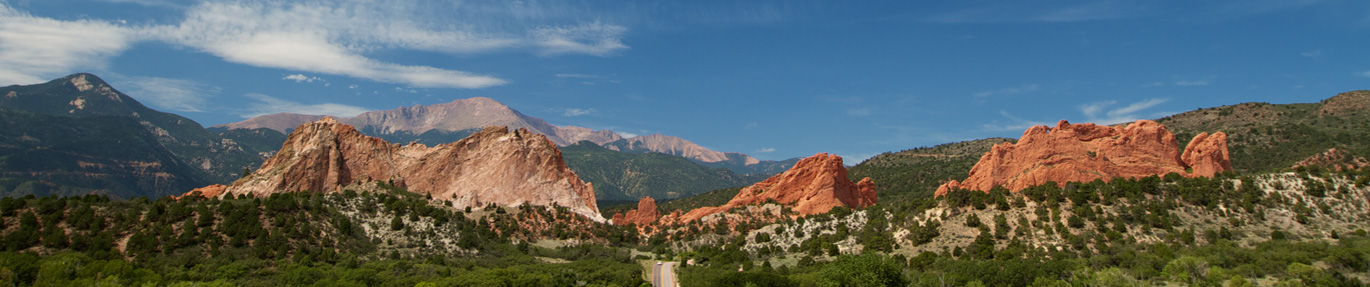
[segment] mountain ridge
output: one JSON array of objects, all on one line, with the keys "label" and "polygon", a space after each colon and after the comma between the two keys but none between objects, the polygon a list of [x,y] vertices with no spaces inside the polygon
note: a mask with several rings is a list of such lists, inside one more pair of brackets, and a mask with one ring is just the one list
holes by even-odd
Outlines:
[{"label": "mountain ridge", "polygon": [[[611,130],[596,130],[575,126],[555,126],[539,118],[528,116],[493,99],[484,97],[473,97],[440,104],[401,107],[389,110],[371,111],[352,117],[338,118],[342,122],[354,126],[365,133],[394,142],[416,141],[428,144],[435,144],[459,139],[485,126],[500,125],[516,128],[524,128],[545,135],[559,146],[568,146],[584,141],[589,141],[616,151],[635,153],[654,152],[684,157],[708,166],[727,168],[743,174],[774,174],[789,168],[798,158],[781,161],[763,161],[742,153],[713,151],[683,138],[659,134],[625,137]],[[225,130],[267,128],[286,133],[293,127],[325,116],[287,113],[278,113],[250,118],[243,121],[212,126],[211,130]]]}]

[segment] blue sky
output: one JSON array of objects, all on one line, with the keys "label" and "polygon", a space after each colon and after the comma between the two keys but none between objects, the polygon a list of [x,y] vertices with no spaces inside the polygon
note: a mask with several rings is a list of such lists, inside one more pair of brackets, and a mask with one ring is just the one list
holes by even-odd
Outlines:
[{"label": "blue sky", "polygon": [[845,156],[849,165],[883,152],[996,136],[1017,137],[1027,126],[1058,121],[1116,123],[1241,102],[1315,102],[1344,91],[1370,88],[1370,1],[1301,0],[1193,1],[717,1],[349,1],[0,0],[0,85],[33,84],[77,72],[93,72],[153,108],[186,116],[208,126],[276,112],[343,115],[480,96],[497,99],[524,113],[560,125],[574,125],[640,135],[658,133],[682,137],[716,150],[744,152],[763,159],[782,159],[828,152]]}]

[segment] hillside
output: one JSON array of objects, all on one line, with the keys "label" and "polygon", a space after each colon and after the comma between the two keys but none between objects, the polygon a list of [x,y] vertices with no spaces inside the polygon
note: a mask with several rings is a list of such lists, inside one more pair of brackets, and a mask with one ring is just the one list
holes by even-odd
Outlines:
[{"label": "hillside", "polygon": [[1006,138],[985,139],[944,144],[931,147],[924,147],[895,152],[888,152],[870,158],[850,168],[850,177],[854,180],[869,177],[876,183],[877,193],[881,201],[898,198],[926,198],[931,197],[939,185],[951,179],[963,179],[980,158],[995,144],[1014,141]]},{"label": "hillside", "polygon": [[49,196],[75,196],[89,194],[102,194],[125,199],[141,196],[158,197],[181,193],[208,183],[208,175],[201,170],[184,162],[158,142],[158,138],[133,118],[116,116],[69,117],[42,115],[5,108],[0,109],[0,139],[0,196],[17,197],[26,195]]},{"label": "hillside", "polygon": [[752,175],[739,175],[727,169],[705,167],[681,157],[657,153],[628,153],[613,151],[590,142],[582,142],[561,148],[564,158],[571,169],[583,179],[594,184],[597,198],[602,201],[634,201],[646,196],[664,200],[691,196],[713,190],[747,185],[763,180],[764,176]]},{"label": "hillside", "polygon": [[1370,90],[1342,93],[1317,103],[1287,104],[1248,103],[1191,111],[1162,118],[1156,121],[1170,128],[1180,142],[1185,142],[1200,132],[1222,131],[1228,134],[1233,168],[1240,172],[1268,172],[1289,169],[1301,160],[1335,148],[1347,151],[1353,155],[1363,157],[1370,154],[1370,116]]},{"label": "hillside", "polygon": [[187,163],[206,172],[210,182],[227,182],[239,176],[243,167],[255,167],[263,158],[257,154],[244,152],[244,146],[232,141],[225,141],[217,135],[206,130],[196,122],[184,117],[151,109],[113,88],[95,75],[79,73],[41,84],[22,86],[0,87],[0,93],[5,95],[0,101],[0,107],[26,111],[37,114],[68,117],[113,116],[130,117],[156,136],[158,143]]}]

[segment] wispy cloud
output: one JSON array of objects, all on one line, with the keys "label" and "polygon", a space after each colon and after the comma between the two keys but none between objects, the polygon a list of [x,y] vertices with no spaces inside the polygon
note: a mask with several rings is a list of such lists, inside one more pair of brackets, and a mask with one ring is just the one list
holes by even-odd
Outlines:
[{"label": "wispy cloud", "polygon": [[[543,56],[573,54],[608,56],[630,48],[621,41],[627,27],[560,11],[561,4],[518,2],[461,3],[418,0],[380,1],[327,0],[302,2],[277,0],[225,0],[200,2],[184,8],[184,17],[177,23],[166,25],[133,25],[95,20],[64,21],[34,16],[10,8],[5,2],[0,2],[0,82],[33,83],[67,73],[77,68],[97,67],[138,41],[161,41],[187,47],[217,56],[229,62],[254,66],[350,77],[420,87],[449,88],[482,88],[506,84],[508,80],[492,75],[429,66],[392,63],[364,56],[373,51],[400,49],[455,54],[474,54],[490,52],[526,52]],[[145,0],[103,0],[109,2],[168,7],[180,7],[177,1]]]},{"label": "wispy cloud", "polygon": [[1178,81],[1174,82],[1174,85],[1179,86],[1204,86],[1209,85],[1209,82],[1204,80],[1180,80],[1182,81]]},{"label": "wispy cloud", "polygon": [[579,81],[579,83],[586,85],[596,85],[602,83],[620,83],[620,81],[607,76],[588,74],[564,73],[556,74],[554,76],[559,79],[564,80]]},{"label": "wispy cloud", "polygon": [[204,112],[207,98],[219,93],[220,88],[190,80],[153,77],[140,77],[112,76],[111,80],[119,83],[118,85],[130,96],[160,109],[185,112]]},{"label": "wispy cloud", "polygon": [[631,138],[639,136],[638,134],[628,132],[616,131],[615,132],[615,133],[622,137],[627,138]]},{"label": "wispy cloud", "polygon": [[130,46],[129,31],[112,23],[96,20],[81,20],[65,21],[33,16],[27,13],[15,10],[0,1],[0,85],[21,84],[34,84],[71,73],[78,69],[103,69],[109,58],[119,54]]},{"label": "wispy cloud", "polygon": [[771,147],[764,147],[766,148],[762,148],[755,151],[755,153],[769,153],[774,152],[777,150],[775,148]]},{"label": "wispy cloud", "polygon": [[1008,121],[993,121],[990,123],[982,125],[982,129],[988,131],[1018,131],[1025,130],[1030,127],[1038,125],[1047,125],[1046,122],[1025,119],[1017,117],[1006,111],[1002,110],[999,113]]},{"label": "wispy cloud", "polygon": [[354,106],[333,103],[313,104],[304,104],[293,101],[281,99],[261,94],[251,93],[244,96],[257,100],[259,102],[253,104],[246,110],[239,115],[244,118],[249,118],[264,115],[279,113],[291,113],[317,115],[329,115],[343,117],[351,117],[369,111],[365,108]]},{"label": "wispy cloud", "polygon": [[1035,84],[1028,84],[1023,86],[1003,88],[992,90],[987,90],[975,93],[973,96],[978,99],[982,99],[988,97],[998,95],[1015,95],[1039,90],[1041,85]]},{"label": "wispy cloud", "polygon": [[1308,51],[1300,53],[1302,56],[1315,59],[1319,58],[1322,54],[1322,49],[1317,49],[1319,50]]},{"label": "wispy cloud", "polygon": [[575,108],[568,108],[564,110],[563,115],[569,117],[581,116],[585,115],[589,115],[598,112],[592,108],[585,109]]},{"label": "wispy cloud", "polygon": [[1112,100],[1092,103],[1079,106],[1079,109],[1089,122],[1108,125],[1133,121],[1144,118],[1139,114],[1143,111],[1162,104],[1170,100],[1163,98],[1152,98],[1109,110],[1118,103]]},{"label": "wispy cloud", "polygon": [[1370,78],[1370,71],[1363,71],[1365,72],[1358,73],[1358,75],[1363,77]]},{"label": "wispy cloud", "polygon": [[180,3],[170,0],[98,0],[102,2],[135,4],[143,6],[152,7],[158,7],[180,9],[188,7],[184,3]]},{"label": "wispy cloud", "polygon": [[316,81],[327,82],[327,81],[321,78],[308,76],[301,74],[294,74],[288,75],[281,79],[288,80],[292,80],[298,83],[305,82],[312,83]]},{"label": "wispy cloud", "polygon": [[1017,22],[1073,22],[1105,20],[1133,17],[1144,13],[1148,10],[1146,5],[1132,1],[1110,0],[1092,1],[1084,3],[1073,2],[1065,3],[1061,1],[1033,2],[998,2],[994,5],[974,7],[938,14],[928,18],[928,21],[940,23],[994,23]]}]

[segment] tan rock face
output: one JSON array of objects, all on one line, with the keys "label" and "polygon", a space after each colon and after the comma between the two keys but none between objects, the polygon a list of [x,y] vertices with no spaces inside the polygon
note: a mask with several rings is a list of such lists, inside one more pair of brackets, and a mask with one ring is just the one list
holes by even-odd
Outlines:
[{"label": "tan rock face", "polygon": [[1036,126],[1028,129],[1016,144],[1002,143],[994,146],[972,169],[968,178],[963,181],[953,180],[939,187],[935,196],[941,196],[954,189],[965,189],[987,191],[1000,184],[1013,192],[1052,180],[1059,183],[1092,181],[1096,179],[1108,180],[1114,177],[1132,178],[1166,174],[1174,172],[1189,176],[1211,176],[1219,172],[1232,170],[1227,147],[1227,135],[1221,132],[1197,135],[1181,154],[1176,139],[1164,126],[1150,120],[1140,120],[1124,127],[1114,127],[1091,124],[1071,124],[1063,120],[1056,127]]},{"label": "tan rock face", "polygon": [[502,127],[489,127],[461,141],[429,147],[421,144],[399,145],[391,144],[380,139],[363,135],[349,125],[341,124],[331,117],[296,127],[280,150],[250,175],[235,182],[226,188],[225,194],[247,194],[265,196],[273,193],[307,191],[336,192],[343,186],[372,181],[390,181],[413,192],[430,194],[436,200],[451,200],[456,207],[479,207],[489,204],[516,206],[525,203],[543,206],[559,205],[598,221],[603,220],[597,209],[592,185],[582,181],[565,165],[559,150],[544,136],[521,129],[512,132]]},{"label": "tan rock face", "polygon": [[854,208],[864,208],[876,203],[876,195],[873,182],[867,177],[856,184],[849,180],[847,171],[840,156],[821,153],[800,161],[787,171],[743,189],[724,206],[698,208],[678,217],[679,222],[691,221],[736,207],[760,204],[772,199],[778,203],[792,206],[792,210],[805,215],[824,213],[839,205]]},{"label": "tan rock face", "polygon": [[660,214],[657,209],[654,199],[650,197],[644,197],[639,201],[637,209],[620,214],[615,214],[613,223],[619,225],[636,224],[640,226],[646,225],[650,225],[656,222]]}]

